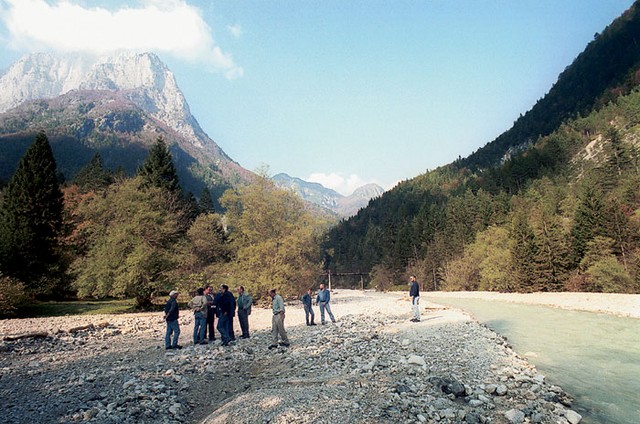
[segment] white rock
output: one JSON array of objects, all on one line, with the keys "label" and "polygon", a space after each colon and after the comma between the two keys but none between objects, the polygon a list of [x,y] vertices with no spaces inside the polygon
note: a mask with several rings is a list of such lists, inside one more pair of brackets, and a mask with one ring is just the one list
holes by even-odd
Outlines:
[{"label": "white rock", "polygon": [[496,386],[496,390],[495,393],[499,396],[505,396],[508,391],[507,386],[503,384]]},{"label": "white rock", "polygon": [[181,406],[179,403],[175,403],[169,408],[169,412],[173,415],[179,414]]},{"label": "white rock", "polygon": [[478,395],[478,400],[482,401],[482,402],[487,404],[491,403],[491,400],[487,397],[483,395]]},{"label": "white rock", "polygon": [[420,422],[426,422],[427,420],[425,416],[421,414],[419,414],[418,413],[417,418]]},{"label": "white rock", "polygon": [[135,379],[131,379],[123,384],[123,389],[127,389],[133,385],[136,384],[136,380]]},{"label": "white rock", "polygon": [[569,422],[571,424],[577,424],[581,422],[582,418],[582,416],[576,412],[572,410],[567,410],[565,416]]},{"label": "white rock", "polygon": [[422,366],[426,366],[426,362],[424,358],[422,356],[414,355],[410,355],[407,360],[407,363],[413,365]]},{"label": "white rock", "polygon": [[521,423],[524,421],[525,415],[522,411],[515,409],[511,409],[505,413],[505,417],[509,420],[510,423],[515,424]]}]

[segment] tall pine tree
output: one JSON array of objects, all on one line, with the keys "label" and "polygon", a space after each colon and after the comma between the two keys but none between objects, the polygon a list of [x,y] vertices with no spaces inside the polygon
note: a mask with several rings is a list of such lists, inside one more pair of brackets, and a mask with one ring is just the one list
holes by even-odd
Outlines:
[{"label": "tall pine tree", "polygon": [[18,279],[24,282],[33,294],[49,294],[61,275],[58,251],[58,237],[62,223],[63,198],[56,175],[56,165],[49,142],[44,132],[40,132],[20,161],[16,171],[6,189],[2,209],[0,232],[0,269],[4,274]]},{"label": "tall pine tree", "polygon": [[205,187],[202,191],[199,202],[199,208],[202,213],[206,214],[214,212],[214,202],[209,189]]},{"label": "tall pine tree", "polygon": [[585,188],[575,213],[573,229],[571,229],[572,247],[575,262],[578,263],[584,256],[588,242],[598,235],[606,236],[604,229],[605,221],[605,201],[604,203],[602,192],[592,184],[586,184]]},{"label": "tall pine tree", "polygon": [[165,189],[173,193],[178,193],[180,189],[179,182],[175,166],[173,162],[171,154],[163,138],[159,137],[154,145],[149,151],[149,154],[143,164],[138,171],[138,175],[142,177],[145,186],[151,186]]},{"label": "tall pine tree", "polygon": [[90,162],[77,173],[72,182],[76,184],[84,191],[93,191],[103,189],[109,186],[114,181],[113,177],[109,171],[104,169],[100,154],[96,153]]}]

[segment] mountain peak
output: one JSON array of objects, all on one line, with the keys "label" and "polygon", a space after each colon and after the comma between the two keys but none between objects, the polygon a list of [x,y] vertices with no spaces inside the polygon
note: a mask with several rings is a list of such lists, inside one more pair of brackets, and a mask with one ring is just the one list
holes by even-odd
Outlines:
[{"label": "mountain peak", "polygon": [[380,185],[373,183],[369,183],[358,188],[353,192],[351,196],[354,197],[366,198],[368,200],[382,195],[385,190]]},{"label": "mountain peak", "polygon": [[323,207],[343,217],[348,217],[354,215],[361,208],[366,206],[370,199],[380,196],[385,190],[376,184],[371,183],[363,186],[357,189],[349,196],[345,196],[318,183],[305,181],[297,177],[292,177],[285,173],[281,173],[271,177],[276,185],[282,188],[293,190],[298,196],[307,201]]},{"label": "mountain peak", "polygon": [[79,54],[55,55],[47,53],[35,53],[25,56],[9,68],[0,79],[0,113],[29,100],[58,97],[72,90],[95,90],[124,91],[129,99],[150,115],[166,124],[181,135],[193,140],[196,147],[203,147],[202,140],[206,138],[197,121],[192,117],[186,100],[179,88],[173,74],[161,60],[153,53],[139,53],[123,52],[92,59]]},{"label": "mountain peak", "polygon": [[[129,143],[147,145],[163,134],[184,154],[175,156],[178,163],[183,158],[191,187],[196,187],[196,179],[206,180],[206,184],[219,186],[232,181],[236,183],[250,181],[253,174],[231,160],[213,140],[206,135],[192,115],[173,74],[154,53],[121,53],[95,58],[75,54],[57,55],[46,53],[35,53],[23,57],[0,75],[0,124],[5,126],[4,137],[23,137],[28,133],[44,128],[56,138],[73,140],[88,149],[96,149],[96,140],[100,140],[102,148]],[[39,109],[49,110],[46,114],[31,113]],[[12,149],[8,142],[4,149]]]}]

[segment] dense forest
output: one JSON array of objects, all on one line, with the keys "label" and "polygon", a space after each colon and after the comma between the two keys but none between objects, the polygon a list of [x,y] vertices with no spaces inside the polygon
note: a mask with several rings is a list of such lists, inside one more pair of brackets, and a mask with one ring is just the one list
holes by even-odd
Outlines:
[{"label": "dense forest", "polygon": [[182,191],[171,154],[164,140],[159,138],[134,178],[106,170],[98,153],[70,182],[61,185],[57,177],[56,164],[46,134],[40,133],[21,159],[15,174],[3,190],[0,212],[0,315],[9,315],[23,304],[33,299],[72,298],[135,298],[138,308],[150,308],[153,298],[175,288],[187,294],[207,284],[218,286],[225,283],[232,287],[242,285],[259,300],[272,287],[287,295],[298,295],[320,272],[320,235],[326,224],[318,220],[293,193],[277,189],[266,175],[260,176],[253,184],[228,190],[218,200],[225,208],[224,216],[214,210],[216,203],[208,190],[203,190],[198,202],[192,194]]},{"label": "dense forest", "polygon": [[560,76],[550,92],[503,134],[470,156],[400,184],[379,198],[373,200],[354,217],[342,222],[330,232],[325,243],[326,267],[337,272],[351,271],[370,273],[373,284],[382,288],[405,281],[408,273],[417,274],[425,289],[525,291],[580,290],[585,291],[640,292],[640,9],[637,3],[592,41]]}]

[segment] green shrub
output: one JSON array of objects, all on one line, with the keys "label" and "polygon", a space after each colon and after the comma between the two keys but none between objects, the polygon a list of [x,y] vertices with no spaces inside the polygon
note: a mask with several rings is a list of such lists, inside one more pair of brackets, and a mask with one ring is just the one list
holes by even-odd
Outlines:
[{"label": "green shrub", "polygon": [[0,275],[0,316],[10,316],[14,315],[18,307],[26,301],[25,289],[24,284],[17,280],[12,278]]},{"label": "green shrub", "polygon": [[597,261],[587,269],[587,274],[589,275],[590,291],[614,293],[624,293],[632,291],[633,281],[630,275],[614,256],[611,256]]}]

